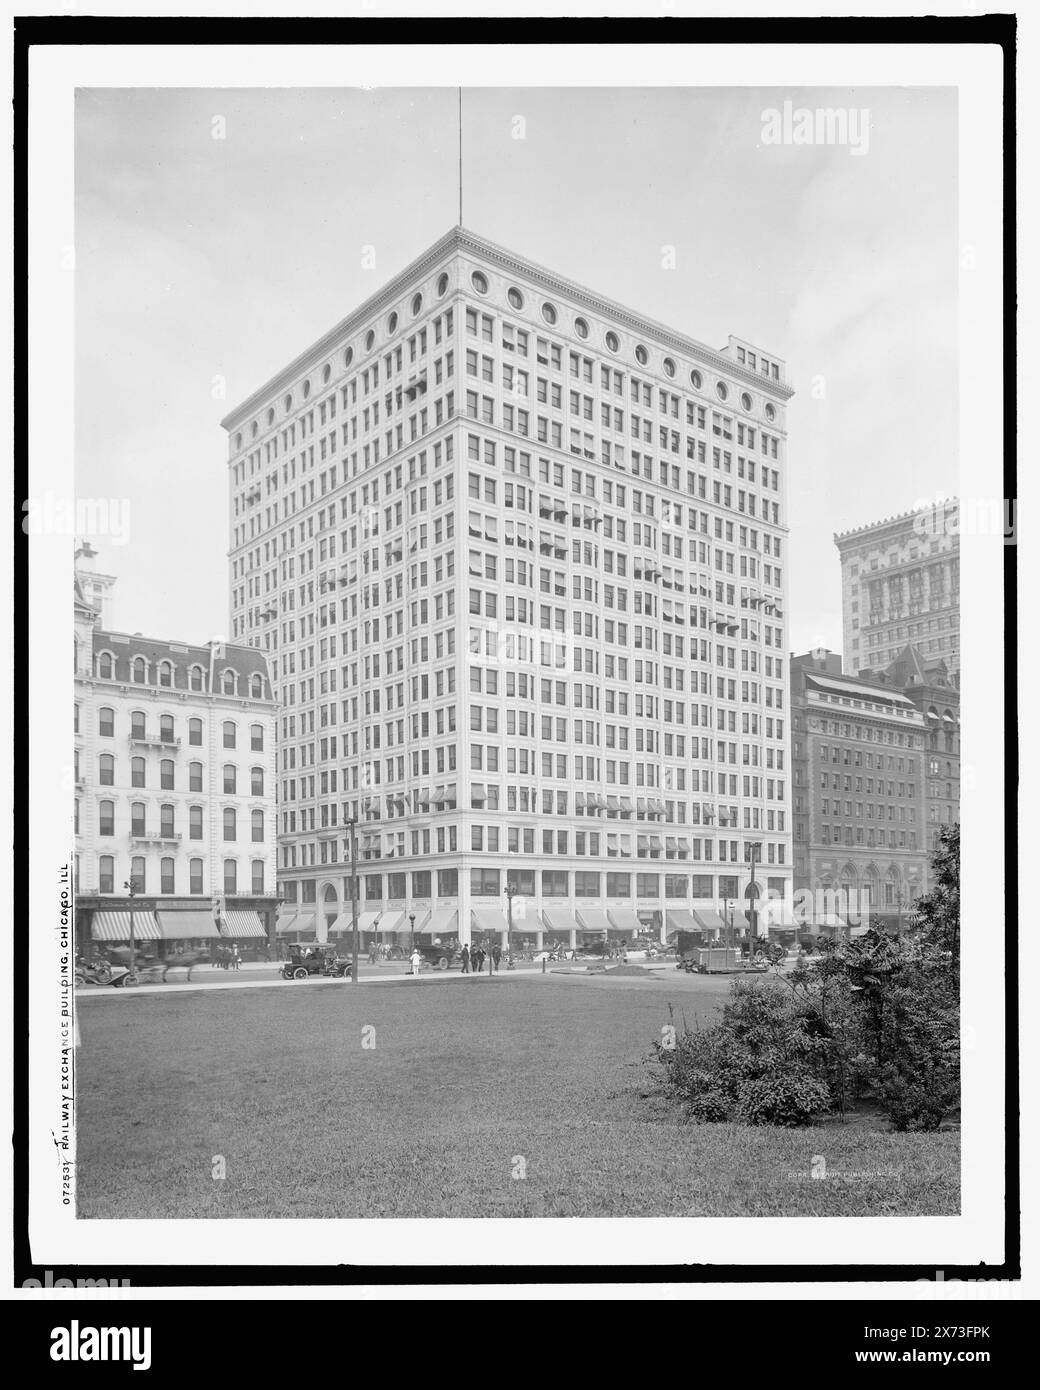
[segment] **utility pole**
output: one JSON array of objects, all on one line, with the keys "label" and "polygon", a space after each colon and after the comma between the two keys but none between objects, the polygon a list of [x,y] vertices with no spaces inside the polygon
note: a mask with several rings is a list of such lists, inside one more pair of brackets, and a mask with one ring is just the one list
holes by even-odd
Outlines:
[{"label": "utility pole", "polygon": [[356,828],[357,822],[350,819],[347,823],[348,837],[348,847],[351,872],[350,877],[350,896],[352,911],[352,983],[357,984],[359,976],[359,942],[357,858]]},{"label": "utility pole", "polygon": [[130,966],[129,975],[124,983],[136,984],[135,918],[134,900],[137,892],[136,881],[132,878],[123,883],[128,892],[130,900]]},{"label": "utility pole", "polygon": [[513,920],[512,903],[513,897],[516,891],[516,885],[510,880],[508,880],[504,890],[507,896],[507,954],[511,959],[512,951],[512,942]]}]

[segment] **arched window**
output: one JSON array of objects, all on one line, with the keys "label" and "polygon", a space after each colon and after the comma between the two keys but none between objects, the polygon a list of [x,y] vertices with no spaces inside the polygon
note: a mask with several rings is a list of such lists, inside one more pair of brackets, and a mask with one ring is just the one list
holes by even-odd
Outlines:
[{"label": "arched window", "polygon": [[253,894],[258,896],[263,895],[264,891],[265,877],[265,865],[263,860],[253,860],[251,866],[251,890]]},{"label": "arched window", "polygon": [[175,833],[175,807],[171,804],[163,804],[160,809],[160,833],[165,838],[173,837]]},{"label": "arched window", "polygon": [[264,728],[262,724],[253,724],[250,728],[250,747],[252,751],[263,751],[264,745]]},{"label": "arched window", "polygon": [[160,762],[160,789],[175,790],[175,765],[173,759],[165,759]]},{"label": "arched window", "polygon": [[130,879],[136,893],[143,894],[146,890],[146,859],[142,856],[136,856],[131,859]]},{"label": "arched window", "polygon": [[223,837],[225,841],[236,841],[236,812],[234,808],[226,807],[223,812]]},{"label": "arched window", "polygon": [[222,688],[224,694],[237,694],[237,677],[235,672],[231,668],[224,670],[222,681]]},{"label": "arched window", "polygon": [[113,755],[109,754],[102,754],[99,758],[99,783],[104,786],[110,786],[114,785],[114,774],[115,760]]},{"label": "arched window", "polygon": [[99,870],[99,892],[103,894],[112,894],[114,890],[114,857],[107,855],[101,855],[98,862]]},{"label": "arched window", "polygon": [[234,721],[223,721],[223,746],[226,748],[236,748],[236,726]]},{"label": "arched window", "polygon": [[162,742],[171,743],[174,741],[174,720],[173,716],[163,714],[160,718],[160,738]]},{"label": "arched window", "polygon": [[114,709],[107,707],[103,707],[99,709],[99,735],[103,737],[114,737]]},{"label": "arched window", "polygon": [[146,784],[146,760],[142,757],[137,756],[131,759],[131,786],[143,788]]},{"label": "arched window", "polygon": [[192,858],[189,862],[189,892],[193,895],[201,895],[203,891],[203,860],[199,858]]},{"label": "arched window", "polygon": [[201,718],[190,718],[188,723],[189,733],[189,745],[201,746],[203,741],[203,727]]},{"label": "arched window", "polygon": [[235,765],[231,764],[225,764],[223,768],[223,789],[225,794],[235,794],[237,790],[237,770]]},{"label": "arched window", "polygon": [[191,666],[189,684],[192,691],[202,691],[204,688],[204,675],[203,668],[197,665]]},{"label": "arched window", "polygon": [[253,842],[264,842],[264,812],[259,810],[255,810],[251,812],[251,838]]},{"label": "arched window", "polygon": [[113,675],[113,659],[110,653],[105,652],[100,654],[98,661],[98,674],[101,679],[111,679]]},{"label": "arched window", "polygon": [[201,792],[203,789],[203,767],[202,763],[196,761],[189,764],[189,786],[188,788],[190,792]]},{"label": "arched window", "polygon": [[137,836],[143,836],[146,832],[146,809],[144,803],[136,802],[131,804],[131,834]]},{"label": "arched window", "polygon": [[203,840],[203,807],[196,805],[189,807],[189,839],[194,840]]},{"label": "arched window", "polygon": [[159,667],[159,686],[171,687],[173,683],[173,666],[171,662],[163,660]]},{"label": "arched window", "polygon": [[146,717],[144,712],[138,711],[131,712],[131,737],[135,739],[144,739],[146,736]]},{"label": "arched window", "polygon": [[175,894],[175,861],[173,857],[165,857],[160,860],[160,891],[164,894]]},{"label": "arched window", "polygon": [[145,658],[141,656],[134,658],[132,665],[132,679],[134,683],[146,683],[147,679],[147,662]]},{"label": "arched window", "polygon": [[250,772],[251,784],[251,795],[260,796],[264,795],[264,773],[262,767],[252,767]]},{"label": "arched window", "polygon": [[225,895],[233,895],[237,893],[237,864],[235,860],[231,859],[224,859],[223,868],[224,891]]},{"label": "arched window", "polygon": [[256,673],[251,679],[251,694],[253,698],[262,699],[264,694],[264,684],[263,677]]},{"label": "arched window", "polygon": [[99,802],[99,834],[103,836],[114,836],[114,802],[109,800]]}]

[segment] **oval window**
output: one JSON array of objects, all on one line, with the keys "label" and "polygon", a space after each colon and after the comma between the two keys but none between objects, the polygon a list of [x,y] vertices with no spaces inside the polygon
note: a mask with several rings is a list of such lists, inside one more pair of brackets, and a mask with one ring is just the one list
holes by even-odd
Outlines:
[{"label": "oval window", "polygon": [[375,335],[374,330],[369,330],[365,339],[365,346],[366,350],[371,350],[375,341]]},{"label": "oval window", "polygon": [[331,375],[331,368],[327,363],[323,369],[322,376],[323,383],[327,383],[330,379]]},{"label": "oval window", "polygon": [[584,319],[579,317],[575,321],[574,327],[577,334],[583,340],[588,338],[589,334],[589,328],[587,323]]},{"label": "oval window", "polygon": [[648,358],[648,353],[646,348],[642,344],[638,344],[635,350],[635,356],[637,361],[642,365],[646,365]]},{"label": "oval window", "polygon": [[524,304],[524,298],[520,290],[515,287],[510,287],[507,294],[508,300],[510,304],[514,309],[519,310],[523,308]]},{"label": "oval window", "polygon": [[275,412],[273,408],[270,408],[267,413],[267,421],[268,425],[273,424],[275,419]]},{"label": "oval window", "polygon": [[483,295],[488,292],[488,282],[486,277],[481,271],[474,271],[471,277],[471,281],[474,288],[477,292]]},{"label": "oval window", "polygon": [[389,317],[387,323],[387,330],[389,334],[393,334],[396,330],[398,325],[398,316],[396,312],[392,312]]},{"label": "oval window", "polygon": [[694,369],[690,371],[690,378],[691,384],[696,390],[700,390],[702,387],[702,375],[698,370]]},{"label": "oval window", "polygon": [[544,320],[551,325],[555,325],[558,317],[557,312],[553,304],[546,302],[542,306],[542,315]]},{"label": "oval window", "polygon": [[303,383],[302,393],[305,400],[310,396],[311,386],[309,380]]},{"label": "oval window", "polygon": [[771,421],[775,420],[776,412],[774,406],[771,404],[766,404],[765,411],[766,417]]},{"label": "oval window", "polygon": [[449,277],[447,273],[442,273],[438,278],[436,291],[439,298],[447,292],[449,282]]},{"label": "oval window", "polygon": [[675,376],[676,370],[676,366],[674,360],[666,357],[664,360],[664,369],[667,375],[671,378]]},{"label": "oval window", "polygon": [[349,368],[353,360],[353,347],[348,347],[344,353],[344,366]]},{"label": "oval window", "polygon": [[413,298],[411,305],[411,311],[413,316],[417,316],[421,312],[423,305],[423,299],[422,295],[417,293]]},{"label": "oval window", "polygon": [[744,392],[741,396],[741,403],[742,409],[746,412],[750,412],[752,408],[752,399],[748,393]]},{"label": "oval window", "polygon": [[724,382],[716,382],[716,392],[720,400],[725,401],[728,397],[728,389]]},{"label": "oval window", "polygon": [[608,331],[605,338],[606,345],[610,351],[617,353],[619,347],[619,340],[616,334],[612,331]]},{"label": "oval window", "polygon": [[292,409],[293,401],[291,394],[287,394],[284,399],[284,409],[289,412]]}]

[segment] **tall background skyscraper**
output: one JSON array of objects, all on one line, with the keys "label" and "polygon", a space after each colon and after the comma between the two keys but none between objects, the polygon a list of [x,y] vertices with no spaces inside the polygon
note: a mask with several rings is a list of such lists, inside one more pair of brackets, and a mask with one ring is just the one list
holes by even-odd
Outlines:
[{"label": "tall background skyscraper", "polygon": [[321,934],[347,926],[346,827],[357,825],[364,926],[381,931],[415,929],[444,935],[503,930],[509,886],[517,929],[532,939],[683,924],[693,909],[748,902],[751,880],[780,894],[791,877],[786,701],[786,404],[791,394],[780,358],[734,336],[717,351],[456,227],[223,420],[229,437],[230,635],[269,653],[278,711],[279,873],[287,925]]}]

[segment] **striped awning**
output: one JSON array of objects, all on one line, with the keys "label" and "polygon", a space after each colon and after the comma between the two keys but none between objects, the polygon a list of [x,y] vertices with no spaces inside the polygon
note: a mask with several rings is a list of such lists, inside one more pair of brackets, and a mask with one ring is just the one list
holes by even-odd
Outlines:
[{"label": "striped awning", "polygon": [[[130,941],[131,912],[127,911],[104,910],[94,912],[91,927],[91,938],[96,941]],[[133,914],[133,934],[135,940],[161,940],[161,932],[152,912],[135,910]]]},{"label": "striped awning", "polygon": [[693,909],[693,916],[701,929],[713,931],[728,929],[728,924],[717,910],[713,908],[698,908]]},{"label": "striped awning", "polygon": [[541,909],[542,920],[546,929],[556,932],[568,932],[580,930],[579,925],[573,913],[563,908],[555,908]]},{"label": "striped awning", "polygon": [[576,909],[576,914],[582,930],[604,934],[614,929],[606,910],[602,908],[594,908],[582,906]]},{"label": "striped awning", "polygon": [[667,909],[666,914],[666,924],[668,932],[683,931],[697,931],[701,930],[692,913],[687,909]]},{"label": "striped awning", "polygon": [[421,934],[440,936],[457,931],[458,923],[458,912],[456,908],[445,907],[432,910],[421,927]]},{"label": "striped awning", "polygon": [[160,910],[157,915],[161,936],[163,940],[175,940],[211,938],[219,938],[220,934],[214,921],[211,911],[193,909],[176,911],[172,910]]},{"label": "striped awning", "polygon": [[628,907],[617,908],[613,907],[608,910],[608,915],[612,921],[614,926],[617,930],[631,932],[640,932],[642,925],[635,909]]},{"label": "striped awning", "polygon": [[222,934],[234,938],[266,938],[266,933],[258,913],[254,911],[240,910],[225,910],[221,917]]},{"label": "striped awning", "polygon": [[492,907],[488,906],[471,909],[471,921],[474,929],[481,932],[501,933],[508,929],[508,920],[504,909],[498,906]]}]

